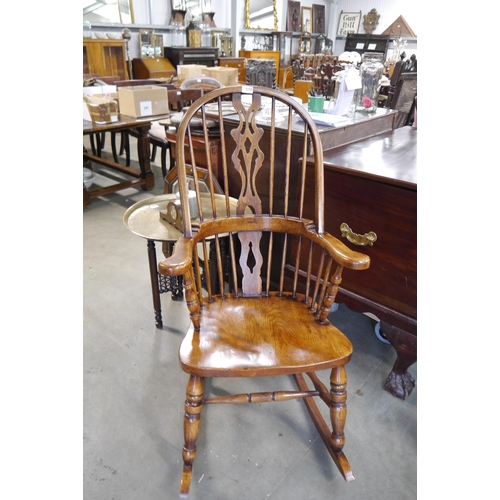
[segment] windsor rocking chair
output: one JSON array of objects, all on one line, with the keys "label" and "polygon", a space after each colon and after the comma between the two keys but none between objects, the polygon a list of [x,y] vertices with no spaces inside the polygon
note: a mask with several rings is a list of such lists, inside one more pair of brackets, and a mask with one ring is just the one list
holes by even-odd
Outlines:
[{"label": "windsor rocking chair", "polygon": [[[177,147],[176,154],[183,236],[177,241],[172,255],[158,264],[160,273],[170,276],[183,276],[184,292],[192,323],[179,348],[180,365],[189,376],[186,390],[181,497],[188,497],[202,412],[204,405],[258,403],[302,398],[334,462],[347,482],[354,479],[349,462],[343,452],[347,394],[345,365],[351,358],[352,346],[348,338],[327,319],[345,268],[352,270],[368,269],[370,261],[368,256],[351,250],[340,241],[324,231],[323,158],[322,146],[317,128],[305,109],[285,93],[267,87],[232,86],[213,91],[197,100],[186,112],[177,132],[178,144],[190,143],[192,119],[214,120],[218,123],[222,145],[222,157],[217,167],[223,178],[219,192],[215,191],[214,167],[207,153],[205,181],[203,191],[196,175],[189,183],[186,174],[186,147]],[[284,375],[293,377],[298,390],[215,396],[204,393],[204,380],[208,377],[271,377]],[[302,141],[303,157],[299,164],[291,164],[288,152],[292,141]],[[315,220],[307,220],[302,216],[305,199],[315,199]],[[314,402],[317,396],[328,406],[331,417],[331,430]],[[326,369],[331,370],[328,388],[315,372]],[[306,174],[315,176],[315,192],[306,192]],[[288,158],[283,171],[275,167],[275,157],[284,155]],[[313,155],[316,167],[313,175],[306,169],[307,155]],[[221,113],[228,100],[233,104],[235,114]],[[271,110],[271,119],[261,114],[264,101]],[[209,273],[216,273],[218,286],[213,286]],[[297,257],[292,263],[290,258],[292,246]],[[276,124],[284,123],[279,134]],[[304,375],[313,383],[311,389]],[[209,253],[210,243],[216,247]],[[196,157],[191,150],[191,162]]]}]

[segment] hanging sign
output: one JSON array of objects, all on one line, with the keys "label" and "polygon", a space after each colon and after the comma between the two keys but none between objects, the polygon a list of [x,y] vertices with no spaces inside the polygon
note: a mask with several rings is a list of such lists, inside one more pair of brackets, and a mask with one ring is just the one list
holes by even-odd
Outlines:
[{"label": "hanging sign", "polygon": [[346,35],[349,33],[358,33],[359,26],[361,17],[361,11],[357,12],[347,12],[341,11],[338,28],[337,35]]}]

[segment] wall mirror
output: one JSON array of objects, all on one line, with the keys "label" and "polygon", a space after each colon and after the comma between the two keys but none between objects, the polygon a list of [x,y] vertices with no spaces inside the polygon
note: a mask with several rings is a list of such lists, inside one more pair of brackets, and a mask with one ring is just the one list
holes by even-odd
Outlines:
[{"label": "wall mirror", "polygon": [[276,2],[278,0],[245,0],[245,29],[252,29],[271,30],[278,31],[278,20]]},{"label": "wall mirror", "polygon": [[196,19],[201,16],[202,12],[211,12],[211,0],[171,0],[171,5],[172,11],[186,12],[187,17]]},{"label": "wall mirror", "polygon": [[302,7],[301,10],[301,30],[302,32],[306,32],[310,34],[312,31],[312,8],[310,7]]},{"label": "wall mirror", "polygon": [[109,23],[134,24],[134,18],[132,0],[83,0],[83,19],[87,20],[91,23]]}]

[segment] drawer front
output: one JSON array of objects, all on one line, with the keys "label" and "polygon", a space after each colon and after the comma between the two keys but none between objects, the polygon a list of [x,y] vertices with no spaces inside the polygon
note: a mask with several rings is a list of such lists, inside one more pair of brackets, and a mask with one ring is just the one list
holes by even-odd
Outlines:
[{"label": "drawer front", "polygon": [[218,62],[220,67],[227,67],[234,68],[238,70],[238,82],[241,83],[246,84],[245,58],[219,58]]},{"label": "drawer front", "polygon": [[[388,308],[406,317],[416,320],[417,314],[417,191],[342,173],[325,167],[325,230],[354,250],[370,255],[371,265],[368,270],[360,271],[345,270],[341,287],[359,296],[384,308]],[[355,234],[362,236],[373,231],[376,235],[376,240],[372,246],[357,246],[343,237],[340,227],[345,222]],[[307,206],[306,216],[312,217],[314,206],[313,192],[310,188],[307,193],[312,202]]]}]

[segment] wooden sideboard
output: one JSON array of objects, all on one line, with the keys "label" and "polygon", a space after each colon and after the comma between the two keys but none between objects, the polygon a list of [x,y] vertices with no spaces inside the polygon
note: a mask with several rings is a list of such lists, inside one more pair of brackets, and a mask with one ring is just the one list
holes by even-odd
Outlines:
[{"label": "wooden sideboard", "polygon": [[[360,272],[345,271],[337,300],[355,311],[373,313],[380,321],[380,330],[397,351],[397,359],[385,385],[385,389],[397,397],[406,399],[414,387],[414,380],[407,369],[416,361],[417,307],[417,130],[407,126],[324,152],[325,178],[325,231],[342,240],[349,246],[369,255],[372,263],[368,270]],[[347,240],[345,236],[362,241],[371,231],[377,235],[373,245],[359,246]],[[353,234],[346,229],[340,229],[342,224],[347,224]],[[314,204],[312,199],[311,204],[307,209],[311,215]]]},{"label": "wooden sideboard", "polygon": [[126,80],[130,78],[128,71],[125,46],[125,41],[118,39],[84,39],[83,44],[83,74],[97,74],[100,76],[117,76],[122,80]]}]

